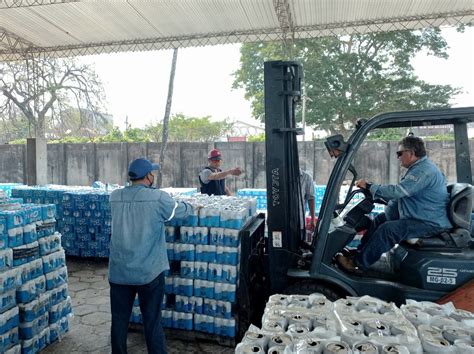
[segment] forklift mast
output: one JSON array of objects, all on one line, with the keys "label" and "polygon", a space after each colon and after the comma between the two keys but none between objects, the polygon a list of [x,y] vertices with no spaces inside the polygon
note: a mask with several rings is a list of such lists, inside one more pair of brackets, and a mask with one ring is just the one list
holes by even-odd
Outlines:
[{"label": "forklift mast", "polygon": [[295,106],[300,101],[301,93],[302,67],[297,62],[271,61],[264,63],[265,111],[266,161],[267,209],[268,240],[269,272],[270,289],[272,293],[280,292],[287,287],[287,273],[293,262],[299,245],[300,231],[305,225],[301,225],[301,192],[297,140],[297,135],[303,132],[301,128],[296,128],[295,115]]}]

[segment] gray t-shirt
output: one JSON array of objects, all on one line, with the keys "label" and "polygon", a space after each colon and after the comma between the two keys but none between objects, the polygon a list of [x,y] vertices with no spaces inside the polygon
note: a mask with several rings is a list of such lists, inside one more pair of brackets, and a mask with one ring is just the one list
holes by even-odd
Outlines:
[{"label": "gray t-shirt", "polygon": [[201,180],[204,184],[208,184],[210,180],[209,181],[209,177],[212,173],[221,172],[221,170],[219,169],[212,170],[208,168],[204,168],[200,173],[199,176]]}]

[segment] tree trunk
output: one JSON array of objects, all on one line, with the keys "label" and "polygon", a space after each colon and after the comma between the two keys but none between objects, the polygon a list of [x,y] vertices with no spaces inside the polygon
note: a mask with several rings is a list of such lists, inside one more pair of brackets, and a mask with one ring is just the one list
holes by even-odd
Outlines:
[{"label": "tree trunk", "polygon": [[174,48],[170,75],[167,99],[165,113],[163,120],[162,145],[161,143],[159,162],[161,166],[158,176],[157,187],[161,189],[162,183],[162,167],[164,166],[165,154],[169,132],[169,123],[172,101],[173,92],[174,86],[174,80],[176,68],[177,61],[178,49]]}]

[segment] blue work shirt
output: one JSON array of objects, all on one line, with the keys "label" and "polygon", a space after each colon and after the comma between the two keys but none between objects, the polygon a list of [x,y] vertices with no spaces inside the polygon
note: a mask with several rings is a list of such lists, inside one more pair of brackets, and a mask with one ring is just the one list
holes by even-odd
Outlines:
[{"label": "blue work shirt", "polygon": [[169,196],[166,192],[141,185],[136,185],[115,190],[111,193],[110,198],[112,218],[112,234],[110,244],[109,269],[109,281],[116,284],[127,285],[141,285],[148,284],[164,271],[169,269],[169,264],[165,239],[164,222],[176,217],[181,219],[191,213],[193,209],[190,204],[183,202],[177,202]]},{"label": "blue work shirt", "polygon": [[449,200],[445,177],[436,165],[425,156],[420,159],[410,166],[398,185],[383,185],[371,184],[370,191],[374,198],[382,198],[389,202],[389,207],[386,213],[388,219],[394,219],[394,215],[398,214],[398,219],[411,219],[418,220],[430,225],[444,229],[452,228],[452,225],[448,218],[447,211],[447,207]]}]

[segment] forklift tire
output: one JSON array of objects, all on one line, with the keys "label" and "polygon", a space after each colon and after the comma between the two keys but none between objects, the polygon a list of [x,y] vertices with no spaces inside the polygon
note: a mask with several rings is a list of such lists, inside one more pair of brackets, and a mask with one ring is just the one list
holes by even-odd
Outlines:
[{"label": "forklift tire", "polygon": [[313,282],[309,281],[302,281],[293,284],[286,289],[283,293],[287,295],[295,294],[302,295],[309,295],[315,293],[319,293],[325,295],[327,299],[331,301],[335,301],[341,298],[345,298],[347,294],[343,291],[334,289],[334,287],[326,284],[317,284]]}]

